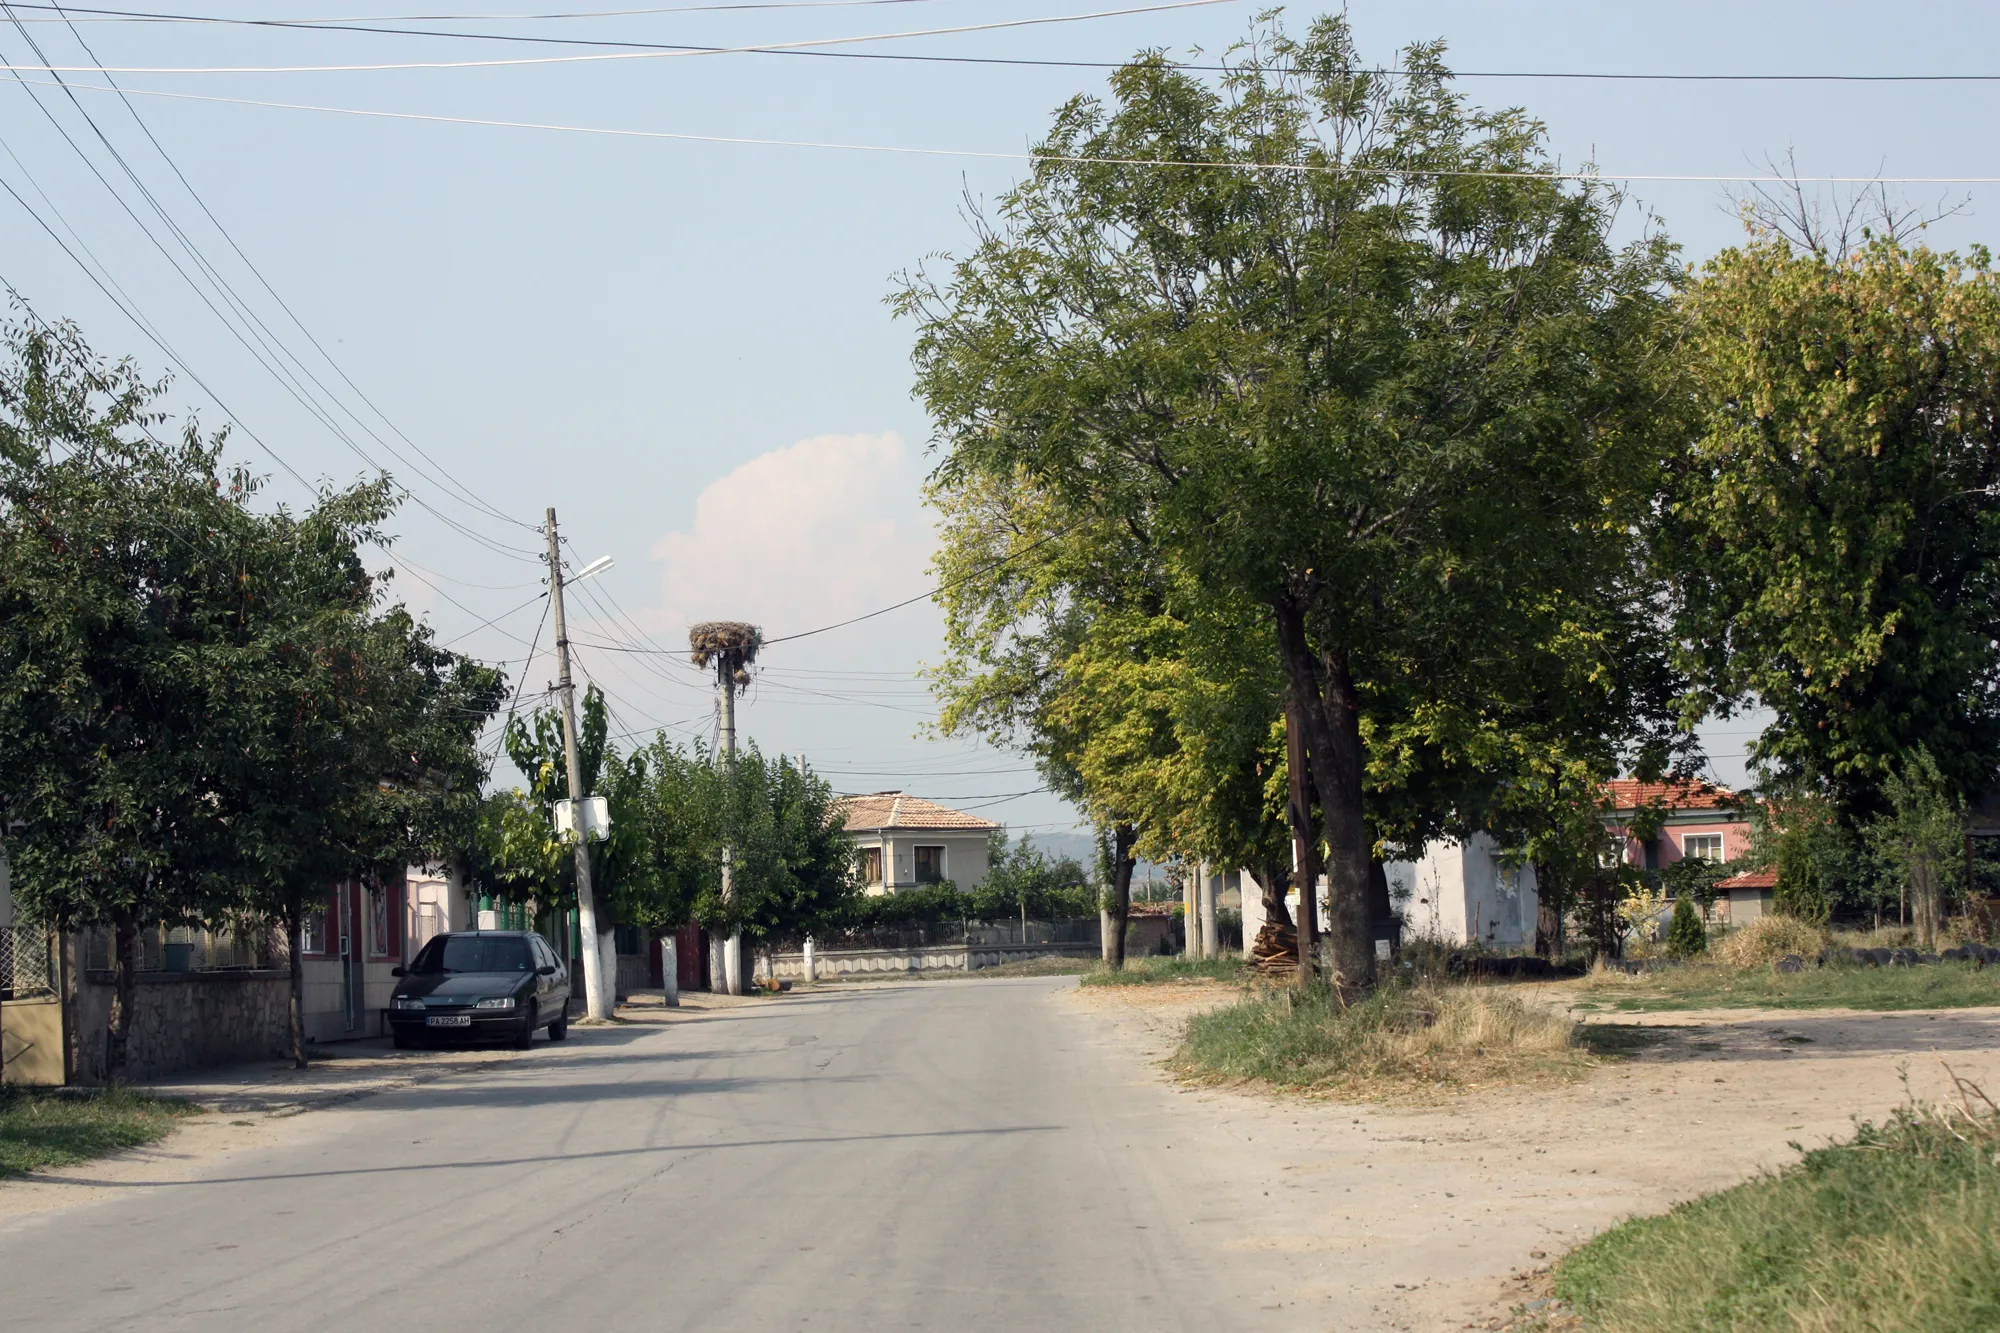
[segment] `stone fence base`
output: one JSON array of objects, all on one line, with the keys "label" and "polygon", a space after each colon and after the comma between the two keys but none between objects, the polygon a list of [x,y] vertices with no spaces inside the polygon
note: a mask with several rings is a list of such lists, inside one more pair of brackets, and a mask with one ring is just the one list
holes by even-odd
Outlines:
[{"label": "stone fence base", "polygon": [[[282,970],[234,970],[230,971],[138,973],[125,1078],[142,1081],[204,1067],[283,1057],[289,1052],[289,973]],[[93,969],[85,973],[75,1008],[80,1037],[77,1082],[96,1083],[104,1078],[112,1003],[116,992],[116,971]]]},{"label": "stone fence base", "polygon": [[849,976],[975,971],[1033,958],[1053,957],[1098,958],[1101,949],[1095,941],[1016,944],[936,944],[919,947],[813,951],[815,977],[808,977],[804,952],[781,952],[757,958],[754,977],[798,981],[834,979]]}]

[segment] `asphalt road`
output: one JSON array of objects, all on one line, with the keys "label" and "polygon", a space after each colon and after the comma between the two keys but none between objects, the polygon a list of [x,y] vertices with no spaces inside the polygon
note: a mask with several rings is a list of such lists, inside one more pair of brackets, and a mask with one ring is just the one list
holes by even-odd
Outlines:
[{"label": "asphalt road", "polygon": [[98,1203],[21,1219],[0,1230],[0,1326],[13,1329],[288,1329],[889,1330],[1179,1330],[1329,1328],[1328,1307],[1274,1296],[1283,1258],[1232,1249],[1251,1205],[1218,1181],[1232,1166],[1187,1139],[1183,1097],[1129,1052],[1110,1048],[1058,978],[844,988],[719,1011],[692,1022],[581,1032],[511,1064],[308,1114],[281,1145],[227,1153],[183,1180],[127,1181]]}]

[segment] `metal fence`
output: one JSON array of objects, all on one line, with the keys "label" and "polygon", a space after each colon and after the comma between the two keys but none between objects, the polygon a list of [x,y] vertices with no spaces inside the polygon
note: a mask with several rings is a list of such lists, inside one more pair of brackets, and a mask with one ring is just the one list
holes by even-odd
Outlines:
[{"label": "metal fence", "polygon": [[0,927],[0,999],[20,999],[53,994],[56,978],[51,934],[40,926],[17,925],[10,927]]},{"label": "metal fence", "polygon": [[[138,930],[134,938],[135,969],[142,972],[175,972],[244,970],[282,966],[288,961],[282,932],[260,925],[234,926],[223,924],[210,927],[155,927]],[[105,927],[86,932],[83,943],[84,966],[95,971],[119,965],[112,931]]]}]

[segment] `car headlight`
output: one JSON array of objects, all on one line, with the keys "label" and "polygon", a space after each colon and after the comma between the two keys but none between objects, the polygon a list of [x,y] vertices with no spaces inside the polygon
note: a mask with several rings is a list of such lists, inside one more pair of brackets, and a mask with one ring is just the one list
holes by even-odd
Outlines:
[{"label": "car headlight", "polygon": [[420,1010],[426,1007],[422,999],[408,996],[398,996],[393,998],[393,1008],[400,1010]]},{"label": "car headlight", "polygon": [[512,997],[480,999],[474,1007],[483,1010],[510,1009],[515,1007],[515,1001]]}]

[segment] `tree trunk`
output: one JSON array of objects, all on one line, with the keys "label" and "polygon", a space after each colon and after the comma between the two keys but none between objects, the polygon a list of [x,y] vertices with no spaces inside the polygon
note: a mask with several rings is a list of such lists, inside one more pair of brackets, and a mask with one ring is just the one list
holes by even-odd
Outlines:
[{"label": "tree trunk", "polygon": [[1289,697],[1286,704],[1288,783],[1287,817],[1293,836],[1294,866],[1290,877],[1300,893],[1295,936],[1297,964],[1296,974],[1301,986],[1308,983],[1317,970],[1317,884],[1319,872],[1318,840],[1311,818],[1312,803],[1309,792],[1309,765],[1306,755],[1306,726],[1301,716],[1303,709]]},{"label": "tree trunk", "polygon": [[1257,869],[1266,924],[1275,923],[1287,930],[1293,928],[1293,921],[1286,899],[1286,887],[1289,882],[1289,870],[1280,863],[1272,862],[1259,865]]},{"label": "tree trunk", "polygon": [[1559,894],[1545,866],[1538,865],[1534,867],[1536,877],[1538,905],[1535,944],[1536,953],[1553,961],[1559,959],[1562,948],[1562,916]]},{"label": "tree trunk", "polygon": [[302,901],[295,898],[288,908],[287,928],[289,943],[289,983],[288,1026],[293,1067],[301,1071],[308,1067],[303,1019],[303,925],[304,907]]},{"label": "tree trunk", "polygon": [[1131,884],[1136,862],[1131,850],[1136,841],[1136,829],[1127,823],[1115,826],[1113,836],[1112,887],[1105,961],[1110,970],[1121,970],[1125,966],[1131,895]]},{"label": "tree trunk", "polygon": [[1358,694],[1343,653],[1314,654],[1307,640],[1302,607],[1286,598],[1276,605],[1277,635],[1292,695],[1304,726],[1307,757],[1318,796],[1329,883],[1330,939],[1338,982],[1347,990],[1364,990],[1374,982],[1375,958],[1369,928],[1368,898],[1372,843],[1367,831],[1363,801],[1363,755]]},{"label": "tree trunk", "polygon": [[1371,855],[1369,871],[1368,910],[1371,948],[1375,941],[1390,940],[1393,950],[1400,945],[1400,932],[1386,875],[1385,863]]},{"label": "tree trunk", "polygon": [[136,923],[128,914],[115,919],[113,936],[117,959],[117,981],[107,1037],[106,1058],[106,1083],[122,1082],[127,1068],[132,1017],[136,999],[136,976],[137,968]]}]

